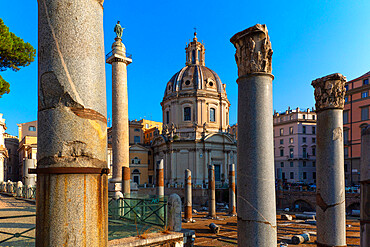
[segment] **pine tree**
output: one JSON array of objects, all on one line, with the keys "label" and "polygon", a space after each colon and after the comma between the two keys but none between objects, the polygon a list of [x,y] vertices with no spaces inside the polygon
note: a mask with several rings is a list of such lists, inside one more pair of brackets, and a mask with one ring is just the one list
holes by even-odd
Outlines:
[{"label": "pine tree", "polygon": [[[22,67],[28,66],[31,62],[33,62],[36,54],[36,50],[32,46],[30,43],[24,41],[13,33],[9,32],[9,28],[5,25],[2,19],[0,17],[0,71],[4,71],[10,69],[14,71],[19,71],[21,66]],[[10,86],[8,82],[3,79],[0,74],[0,97],[4,94],[10,92]]]}]

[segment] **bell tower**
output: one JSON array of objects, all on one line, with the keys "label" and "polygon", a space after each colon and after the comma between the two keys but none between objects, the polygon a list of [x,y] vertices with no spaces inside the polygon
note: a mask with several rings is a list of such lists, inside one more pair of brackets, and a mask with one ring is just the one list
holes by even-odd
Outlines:
[{"label": "bell tower", "polygon": [[186,51],[186,65],[189,66],[194,65],[198,65],[205,66],[205,49],[203,44],[197,41],[197,36],[196,38],[197,33],[195,31],[193,41],[189,43],[185,49]]}]

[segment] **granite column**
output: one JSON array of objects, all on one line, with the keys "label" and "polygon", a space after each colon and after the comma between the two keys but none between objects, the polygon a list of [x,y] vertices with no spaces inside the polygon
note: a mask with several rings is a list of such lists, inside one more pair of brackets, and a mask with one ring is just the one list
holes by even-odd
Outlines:
[{"label": "granite column", "polygon": [[370,125],[362,130],[361,149],[361,177],[360,181],[361,185],[361,209],[360,211],[361,215],[360,222],[361,226],[360,227],[360,237],[361,235],[360,246],[362,247],[366,247],[370,245],[370,197],[370,151],[369,153],[370,147]]},{"label": "granite column", "polygon": [[192,188],[191,175],[191,171],[188,169],[186,169],[185,172],[185,203],[184,218],[186,222],[192,222]]},{"label": "granite column", "polygon": [[38,158],[37,167],[33,172],[37,172],[36,231],[36,246],[107,246],[108,238],[108,186],[107,149],[106,89],[105,80],[105,64],[103,22],[103,0],[90,1],[80,0],[38,0]]},{"label": "granite column", "polygon": [[159,163],[157,165],[157,175],[156,179],[157,185],[156,183],[157,189],[157,195],[161,197],[162,196],[164,196],[164,163],[162,158]]},{"label": "granite column", "polygon": [[346,78],[338,72],[315,80],[311,83],[315,90],[315,94],[317,118],[317,153],[316,160],[317,184],[316,198],[317,232],[317,246],[346,246],[346,238],[345,197],[344,156],[343,135],[343,114]]},{"label": "granite column", "polygon": [[208,202],[209,210],[208,217],[212,218],[216,218],[216,203],[215,184],[215,174],[214,165],[209,165],[208,168],[208,182],[209,180],[208,187]]},{"label": "granite column", "polygon": [[121,190],[123,194],[130,194],[130,188],[129,147],[129,129],[128,106],[127,77],[127,65],[131,63],[132,59],[126,55],[126,49],[121,38],[116,37],[112,47],[112,51],[106,61],[108,63],[112,65],[112,151],[113,155],[112,176],[109,183],[113,183],[114,193],[114,198],[122,197]]},{"label": "granite column", "polygon": [[236,49],[235,57],[238,68],[238,150],[237,173],[238,177],[237,184],[238,192],[237,196],[238,234],[238,246],[276,246],[277,241],[274,163],[273,130],[272,85],[273,78],[271,62],[272,58],[272,51],[267,29],[265,25],[258,24],[234,35],[230,40],[234,45]]},{"label": "granite column", "polygon": [[236,199],[235,180],[235,166],[234,164],[230,164],[229,167],[229,205],[230,215],[236,215]]}]

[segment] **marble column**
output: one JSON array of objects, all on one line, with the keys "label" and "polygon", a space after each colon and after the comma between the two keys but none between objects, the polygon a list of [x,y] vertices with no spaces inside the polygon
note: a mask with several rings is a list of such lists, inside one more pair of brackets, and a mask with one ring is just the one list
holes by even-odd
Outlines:
[{"label": "marble column", "polygon": [[272,51],[267,29],[265,25],[258,24],[234,35],[230,40],[234,45],[236,49],[235,57],[238,68],[238,148],[237,153],[238,157],[237,170],[238,177],[237,182],[238,246],[276,246],[277,242],[276,208],[275,201],[275,187],[273,141],[273,119],[272,96],[272,81],[274,77],[271,73],[271,68]]},{"label": "marble column", "polygon": [[370,124],[364,129],[362,130],[361,149],[361,175],[360,179],[361,187],[361,207],[360,214],[361,212],[360,225],[361,223],[360,230],[360,247],[366,247],[370,245],[370,197],[370,151],[369,153],[370,147]]},{"label": "marble column", "polygon": [[208,176],[209,180],[208,189],[208,206],[209,208],[208,217],[212,218],[216,218],[216,203],[215,184],[215,174],[214,165],[209,165],[208,168]]},{"label": "marble column", "polygon": [[157,170],[156,168],[157,174],[156,180],[157,184],[156,183],[157,190],[157,195],[160,196],[164,196],[164,163],[162,158],[159,163],[157,165]]},{"label": "marble column", "polygon": [[343,136],[343,114],[346,78],[338,72],[315,80],[311,83],[315,90],[315,94],[317,118],[317,153],[316,157],[317,187],[316,193],[317,237],[317,246],[346,246],[346,238],[345,197],[344,155]]},{"label": "marble column", "polygon": [[230,164],[229,167],[229,205],[230,215],[236,215],[236,199],[235,180],[235,166],[234,164]]},{"label": "marble column", "polygon": [[129,143],[129,129],[128,106],[127,77],[127,67],[132,61],[132,59],[126,56],[126,49],[121,38],[117,37],[116,36],[115,41],[112,45],[112,54],[107,58],[106,62],[112,65],[112,146],[113,160],[112,169],[113,167],[112,176],[109,182],[113,183],[114,191],[114,198],[122,197],[122,194],[129,194],[130,192]]},{"label": "marble column", "polygon": [[29,174],[29,169],[31,169],[35,168],[35,159],[29,159],[27,158],[23,160],[23,181],[25,186],[32,185],[30,186],[35,186],[36,184],[36,174],[30,173]]},{"label": "marble column", "polygon": [[38,126],[37,181],[36,228],[36,246],[107,246],[108,240],[108,195],[107,136],[106,101],[104,35],[103,28],[103,0],[92,1],[78,0],[38,0]]},{"label": "marble column", "polygon": [[185,172],[185,196],[184,215],[184,220],[187,222],[191,222],[192,220],[192,186],[191,175],[191,171],[188,169],[186,169]]}]

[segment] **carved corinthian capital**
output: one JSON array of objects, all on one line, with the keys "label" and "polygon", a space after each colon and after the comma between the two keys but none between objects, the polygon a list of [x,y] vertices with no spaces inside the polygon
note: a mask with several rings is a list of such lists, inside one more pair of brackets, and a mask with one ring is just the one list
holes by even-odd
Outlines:
[{"label": "carved corinthian capital", "polygon": [[344,109],[344,99],[346,88],[345,90],[346,77],[339,73],[335,73],[330,75],[314,80],[311,85],[316,89],[314,93],[316,102],[316,111],[320,111],[328,109]]},{"label": "carved corinthian capital", "polygon": [[272,73],[272,67],[271,63],[273,51],[271,48],[271,43],[268,35],[268,31],[266,25],[257,24],[249,28],[234,35],[230,40],[234,45],[236,49],[235,58],[238,68],[238,75],[239,77],[253,73],[259,73],[257,72],[268,73]]}]

